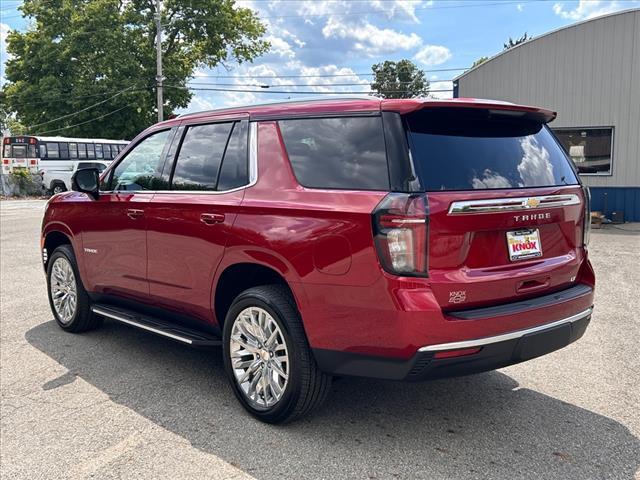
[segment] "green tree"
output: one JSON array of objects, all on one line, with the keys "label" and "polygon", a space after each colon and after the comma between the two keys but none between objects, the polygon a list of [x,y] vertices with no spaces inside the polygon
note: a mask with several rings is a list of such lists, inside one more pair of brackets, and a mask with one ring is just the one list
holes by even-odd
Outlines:
[{"label": "green tree", "polygon": [[485,62],[490,58],[486,56],[483,56],[474,61],[471,68],[473,68]]},{"label": "green tree", "polygon": [[374,80],[371,85],[371,89],[379,96],[386,98],[402,98],[425,97],[429,95],[429,83],[425,76],[424,71],[420,70],[414,63],[409,60],[405,59],[397,62],[391,61],[386,61],[372,66],[372,70],[374,74]]},{"label": "green tree", "polygon": [[18,122],[15,118],[16,117],[5,110],[4,105],[0,105],[0,135],[24,135],[26,131],[23,125]]},{"label": "green tree", "polygon": [[515,46],[525,42],[531,39],[533,37],[528,36],[527,32],[525,32],[522,36],[514,40],[510,36],[507,42],[503,44],[504,50],[507,50]]},{"label": "green tree", "polygon": [[[6,64],[7,83],[0,94],[0,101],[7,112],[15,113],[17,120],[26,126],[32,134],[50,132],[58,135],[117,138],[130,138],[154,122],[157,117],[155,83],[156,65],[154,16],[156,12],[155,0],[25,0],[21,7],[23,14],[31,19],[31,27],[25,32],[9,32],[7,50],[13,56]],[[183,88],[199,66],[212,67],[234,61],[239,63],[250,61],[268,50],[270,44],[261,39],[266,29],[251,9],[236,7],[234,0],[163,0],[161,19],[163,25],[164,109],[165,118],[177,109],[188,105],[193,94]]]}]

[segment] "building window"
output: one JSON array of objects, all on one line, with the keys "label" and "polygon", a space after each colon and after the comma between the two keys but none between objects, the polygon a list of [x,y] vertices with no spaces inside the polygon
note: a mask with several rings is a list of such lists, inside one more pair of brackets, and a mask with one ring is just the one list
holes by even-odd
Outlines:
[{"label": "building window", "polygon": [[613,127],[608,127],[596,128],[586,127],[584,128],[554,128],[553,131],[557,137],[564,149],[571,158],[580,174],[611,175],[612,171],[613,135]]}]

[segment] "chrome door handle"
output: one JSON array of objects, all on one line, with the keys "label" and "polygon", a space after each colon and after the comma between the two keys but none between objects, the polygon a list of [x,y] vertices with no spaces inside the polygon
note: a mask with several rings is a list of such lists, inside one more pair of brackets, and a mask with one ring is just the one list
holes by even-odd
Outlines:
[{"label": "chrome door handle", "polygon": [[223,223],[225,219],[225,215],[224,214],[216,213],[203,213],[200,217],[201,222],[202,222],[208,225]]},{"label": "chrome door handle", "polygon": [[136,219],[141,217],[144,215],[144,211],[143,210],[135,209],[128,209],[126,213],[128,217],[132,219]]}]

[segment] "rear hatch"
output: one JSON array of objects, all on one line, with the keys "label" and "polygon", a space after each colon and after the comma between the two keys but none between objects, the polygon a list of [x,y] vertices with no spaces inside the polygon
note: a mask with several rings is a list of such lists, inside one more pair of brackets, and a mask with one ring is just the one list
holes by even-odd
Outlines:
[{"label": "rear hatch", "polygon": [[428,272],[434,293],[443,310],[453,310],[505,303],[558,291],[575,283],[583,257],[583,223],[585,216],[585,196],[570,161],[540,117],[526,112],[472,108],[428,108],[405,115],[410,149],[416,176],[427,193],[429,215]]}]

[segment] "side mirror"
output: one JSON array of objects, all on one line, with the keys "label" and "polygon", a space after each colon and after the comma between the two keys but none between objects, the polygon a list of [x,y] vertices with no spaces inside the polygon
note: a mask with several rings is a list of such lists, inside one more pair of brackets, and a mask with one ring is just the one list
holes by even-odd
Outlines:
[{"label": "side mirror", "polygon": [[72,177],[72,190],[80,192],[86,193],[96,200],[99,196],[99,173],[97,168],[84,168],[76,171]]}]

